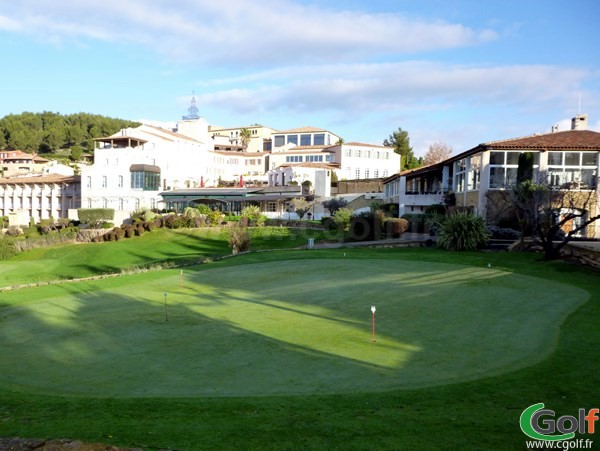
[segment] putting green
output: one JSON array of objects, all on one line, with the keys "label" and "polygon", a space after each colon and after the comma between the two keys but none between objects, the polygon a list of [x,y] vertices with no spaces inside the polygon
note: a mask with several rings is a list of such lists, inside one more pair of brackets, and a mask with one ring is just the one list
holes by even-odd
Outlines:
[{"label": "putting green", "polygon": [[[179,269],[122,278],[119,283],[97,282],[92,289],[75,284],[30,290],[31,299],[11,304],[0,307],[0,387],[63,395],[138,397],[149,396],[219,396],[336,393],[412,388],[459,382],[505,372],[536,363],[553,350],[562,320],[589,297],[587,292],[572,286],[493,269],[436,263],[381,259],[311,259],[201,268],[181,275]],[[371,342],[371,305],[376,305],[376,343]]]}]

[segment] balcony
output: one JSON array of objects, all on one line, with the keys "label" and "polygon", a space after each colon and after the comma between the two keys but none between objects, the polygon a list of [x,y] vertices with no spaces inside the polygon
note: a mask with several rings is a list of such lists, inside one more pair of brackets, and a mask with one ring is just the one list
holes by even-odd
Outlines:
[{"label": "balcony", "polygon": [[408,192],[403,196],[401,196],[400,201],[403,204],[407,206],[426,206],[439,204],[443,204],[444,198],[444,194],[440,192],[436,193],[422,193]]}]

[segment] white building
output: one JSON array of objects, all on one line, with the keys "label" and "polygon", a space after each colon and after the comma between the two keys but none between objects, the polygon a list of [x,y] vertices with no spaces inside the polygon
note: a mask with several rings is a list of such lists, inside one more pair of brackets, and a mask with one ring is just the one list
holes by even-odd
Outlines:
[{"label": "white building", "polygon": [[160,208],[160,191],[186,188],[215,183],[214,174],[210,174],[212,141],[208,133],[208,125],[204,119],[191,119],[178,122],[176,132],[148,125],[125,129],[109,137],[97,139],[93,165],[82,167],[81,180],[82,208],[110,208],[128,214],[141,208]]},{"label": "white building", "polygon": [[67,218],[69,209],[76,209],[81,207],[80,178],[77,176],[64,176],[56,174],[46,174],[34,176],[28,176],[0,179],[0,215],[9,217],[10,225],[27,225],[32,217],[36,223],[43,219],[56,218]]},{"label": "white building", "polygon": [[400,156],[394,152],[394,148],[390,147],[354,142],[331,146],[325,149],[333,154],[332,162],[338,163],[341,166],[337,173],[339,180],[356,180],[361,179],[384,178],[389,176],[399,171],[400,167]]}]

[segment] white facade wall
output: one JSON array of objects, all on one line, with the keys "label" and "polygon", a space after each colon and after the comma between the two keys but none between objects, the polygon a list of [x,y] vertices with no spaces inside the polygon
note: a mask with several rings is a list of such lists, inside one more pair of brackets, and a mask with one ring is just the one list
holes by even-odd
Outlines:
[{"label": "white facade wall", "polygon": [[340,169],[337,176],[341,180],[348,180],[378,178],[388,177],[400,171],[400,156],[393,152],[392,148],[381,146],[348,143],[340,146],[335,146],[328,149],[335,151],[335,162],[340,163]]},{"label": "white facade wall", "polygon": [[68,209],[79,208],[81,197],[79,179],[74,177],[65,178],[62,182],[59,177],[40,177],[36,181],[34,177],[25,177],[21,179],[12,179],[0,182],[0,215],[5,216],[16,215],[20,218],[27,217],[27,223],[13,225],[27,225],[29,218],[33,217],[35,222],[45,219],[54,218],[68,218]]},{"label": "white facade wall", "polygon": [[[95,149],[94,165],[82,167],[81,182],[82,208],[112,208],[118,211],[132,212],[141,208],[162,208],[160,193],[161,191],[199,186],[202,178],[208,181],[209,175],[207,169],[211,163],[211,154],[206,144],[197,140],[142,125],[136,129],[124,130],[112,137],[130,136],[148,141],[137,147],[109,147]],[[132,165],[145,165],[160,167],[160,189],[149,191],[131,187],[131,173],[130,169]],[[190,132],[190,122],[196,122],[197,127],[206,129],[206,123],[202,120],[196,121],[183,121],[188,135],[195,134],[198,138],[205,134],[201,129],[196,133]]]}]

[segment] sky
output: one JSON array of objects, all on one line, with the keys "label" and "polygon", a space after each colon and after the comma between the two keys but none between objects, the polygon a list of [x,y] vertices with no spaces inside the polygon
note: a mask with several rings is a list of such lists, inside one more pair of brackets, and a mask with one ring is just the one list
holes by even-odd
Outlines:
[{"label": "sky", "polygon": [[211,0],[0,0],[0,115],[50,111],[66,114],[85,112],[132,120],[174,122],[186,114],[193,94],[200,114],[212,125],[235,127],[260,124],[279,130],[310,126],[326,129],[350,141],[381,145],[398,127],[408,132],[415,155],[423,155],[434,141],[445,143],[457,154],[485,142],[547,132],[557,123],[560,130],[568,130],[571,118],[580,113],[589,114],[589,128],[600,132],[600,3],[596,0],[410,0],[381,1],[345,0],[227,0],[222,3]]}]

